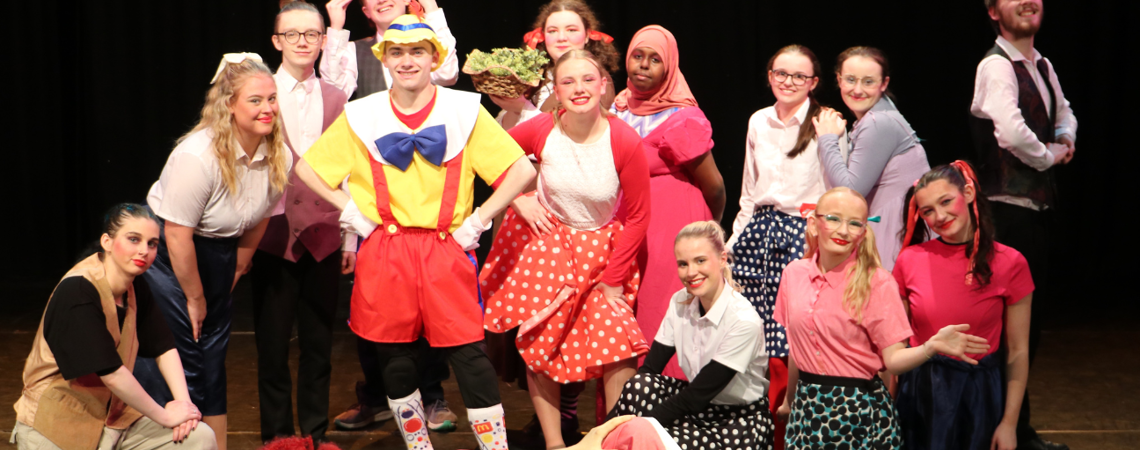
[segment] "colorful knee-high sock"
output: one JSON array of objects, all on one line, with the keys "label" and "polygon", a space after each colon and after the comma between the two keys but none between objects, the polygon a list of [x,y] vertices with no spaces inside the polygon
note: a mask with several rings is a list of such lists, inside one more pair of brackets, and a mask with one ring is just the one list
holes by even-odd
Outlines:
[{"label": "colorful knee-high sock", "polygon": [[420,392],[417,390],[410,395],[401,399],[388,399],[389,405],[394,414],[399,429],[405,441],[408,450],[434,450],[429,438],[426,416],[422,402]]},{"label": "colorful knee-high sock", "polygon": [[468,419],[471,424],[481,450],[508,450],[504,410],[501,403],[490,407],[474,409],[468,408]]}]

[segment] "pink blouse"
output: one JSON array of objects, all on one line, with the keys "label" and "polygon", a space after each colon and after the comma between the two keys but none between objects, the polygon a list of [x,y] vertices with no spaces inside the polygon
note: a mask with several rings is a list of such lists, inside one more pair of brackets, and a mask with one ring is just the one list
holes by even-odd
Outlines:
[{"label": "pink blouse", "polygon": [[870,296],[864,306],[862,322],[858,324],[843,306],[847,270],[856,261],[853,253],[846,261],[824,274],[819,271],[818,255],[809,260],[801,259],[787,265],[778,291],[773,318],[787,329],[791,357],[799,370],[820,375],[870,379],[885,367],[880,351],[891,345],[908,340],[912,333],[896,282],[891,274],[881,268],[877,269],[872,279]]}]

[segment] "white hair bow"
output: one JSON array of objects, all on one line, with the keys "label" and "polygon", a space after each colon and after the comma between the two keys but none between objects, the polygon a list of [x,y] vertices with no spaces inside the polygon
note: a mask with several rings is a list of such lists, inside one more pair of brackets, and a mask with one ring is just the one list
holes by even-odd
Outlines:
[{"label": "white hair bow", "polygon": [[247,58],[263,64],[262,58],[256,53],[248,53],[244,52],[242,53],[228,53],[224,55],[210,84],[214,84],[220,78],[228,64],[239,64],[245,61]]}]

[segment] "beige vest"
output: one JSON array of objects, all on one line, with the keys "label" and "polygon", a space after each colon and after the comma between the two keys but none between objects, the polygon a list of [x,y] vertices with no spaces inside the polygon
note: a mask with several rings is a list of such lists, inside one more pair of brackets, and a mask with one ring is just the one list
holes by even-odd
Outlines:
[{"label": "beige vest", "polygon": [[[74,380],[64,380],[43,334],[42,318],[31,352],[27,359],[23,375],[24,387],[21,397],[15,405],[17,420],[33,428],[63,450],[90,450],[97,449],[104,426],[115,429],[125,429],[143,416],[113,395],[96,374],[89,374]],[[96,253],[76,265],[64,277],[82,276],[93,284],[99,293],[108,331],[114,340],[119,355],[128,371],[133,368],[138,347],[135,325],[136,315],[136,301],[133,286],[128,288],[127,314],[120,334],[116,306],[99,257]]]}]

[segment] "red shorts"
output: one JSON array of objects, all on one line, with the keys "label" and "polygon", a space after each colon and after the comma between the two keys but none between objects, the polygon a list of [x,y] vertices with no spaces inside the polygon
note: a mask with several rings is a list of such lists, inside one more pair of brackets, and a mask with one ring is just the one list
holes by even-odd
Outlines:
[{"label": "red shorts", "polygon": [[432,347],[451,347],[479,341],[484,338],[482,313],[478,300],[476,268],[467,255],[448,233],[430,229],[403,228],[392,234],[382,224],[364,242],[358,254],[351,304],[349,326],[359,336],[372,342],[391,343],[409,343],[424,335]]}]

